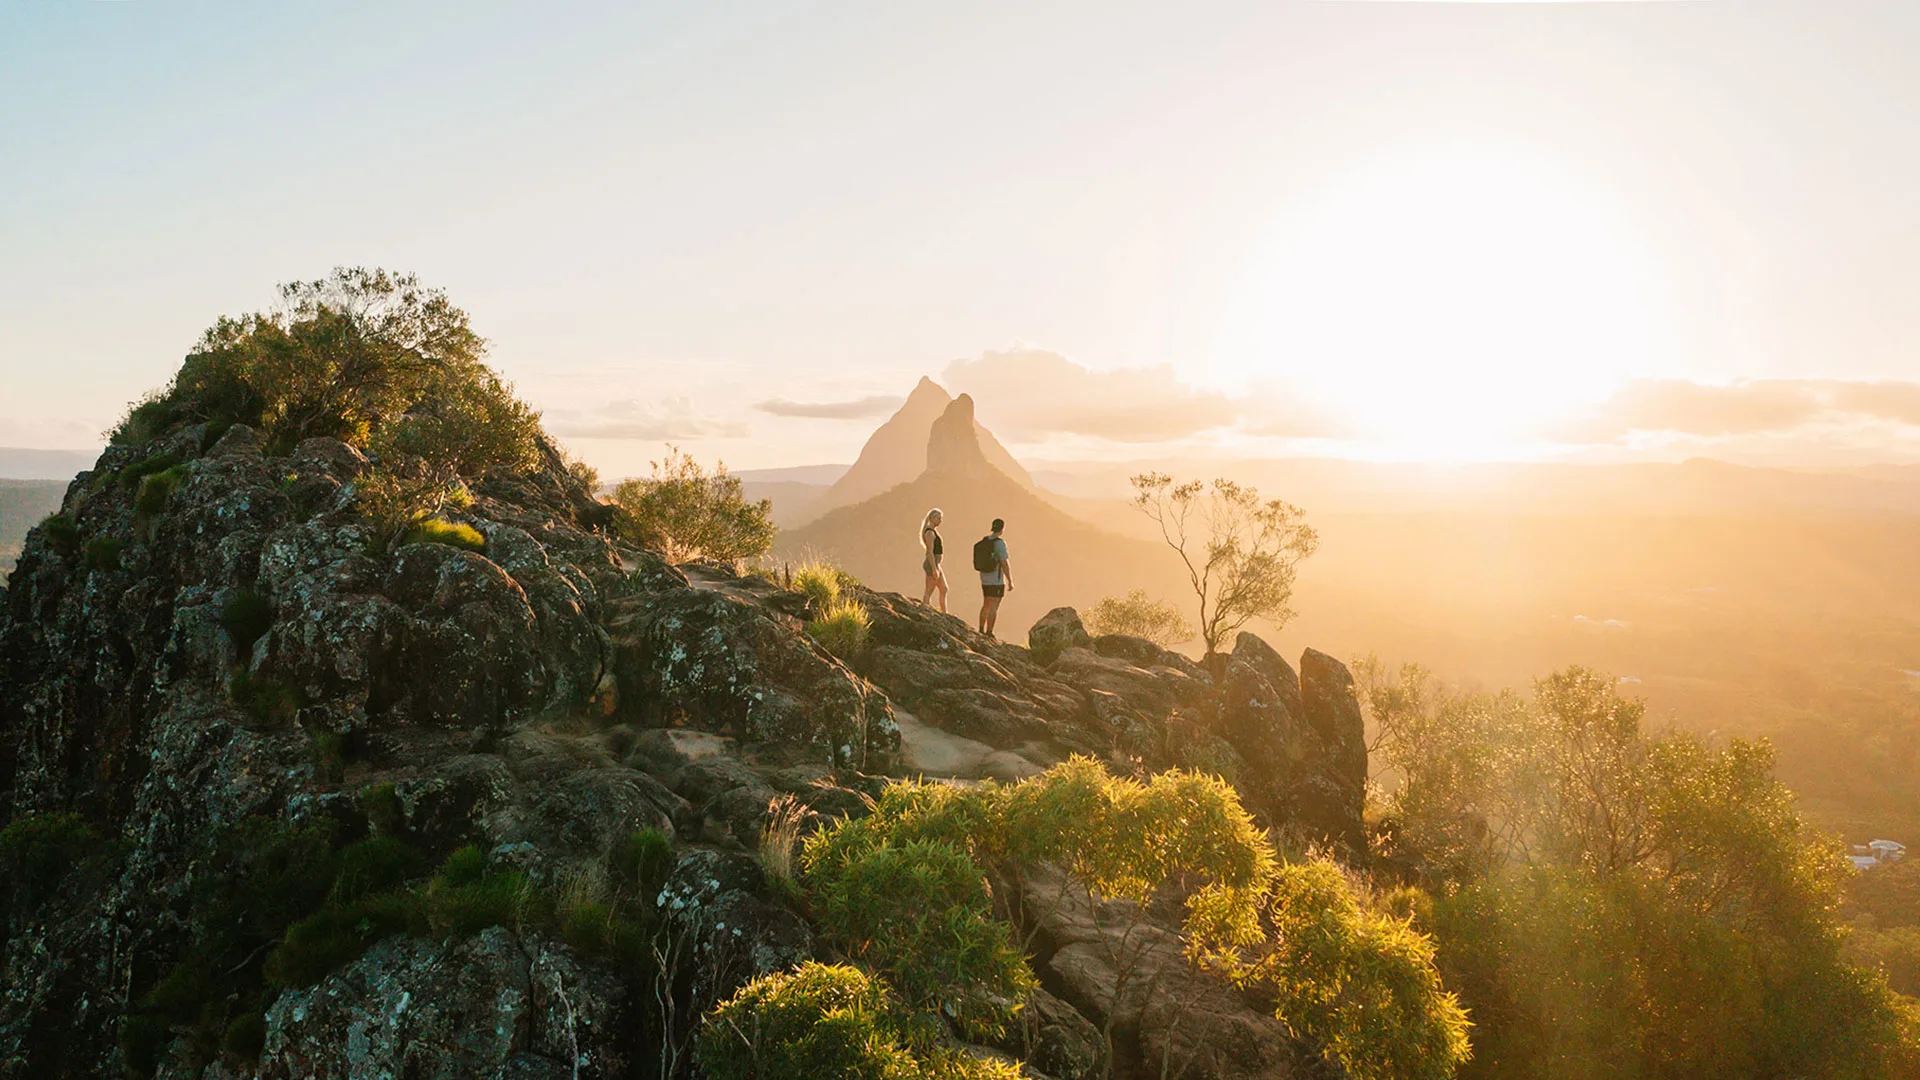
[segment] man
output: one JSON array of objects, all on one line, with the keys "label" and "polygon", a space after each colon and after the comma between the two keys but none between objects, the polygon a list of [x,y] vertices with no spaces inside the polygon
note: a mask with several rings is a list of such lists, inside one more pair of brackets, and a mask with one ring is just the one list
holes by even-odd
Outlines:
[{"label": "man", "polygon": [[1002,536],[1005,524],[1003,518],[992,521],[991,533],[976,543],[974,551],[974,567],[980,574],[983,596],[983,602],[979,617],[978,630],[990,638],[994,636],[998,610],[1004,597],[1013,587],[1008,548]]}]

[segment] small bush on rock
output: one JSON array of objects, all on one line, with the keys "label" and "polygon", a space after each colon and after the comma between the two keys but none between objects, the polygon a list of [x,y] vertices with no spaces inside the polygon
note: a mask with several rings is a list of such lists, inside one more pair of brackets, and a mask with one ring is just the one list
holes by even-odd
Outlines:
[{"label": "small bush on rock", "polygon": [[137,513],[144,516],[151,516],[164,513],[173,495],[185,479],[186,473],[183,467],[175,466],[144,477],[140,482],[133,504]]},{"label": "small bush on rock", "polygon": [[230,700],[249,716],[263,725],[280,726],[291,724],[305,701],[299,689],[273,677],[255,677],[242,666],[234,670],[229,685]]},{"label": "small bush on rock", "polygon": [[85,549],[87,565],[91,571],[117,571],[121,569],[121,556],[126,544],[121,539],[108,537],[98,537],[88,542]]},{"label": "small bush on rock", "polygon": [[103,844],[101,836],[76,813],[35,814],[22,814],[0,831],[0,878],[18,902],[18,912],[32,912],[52,893],[71,870],[100,854]]},{"label": "small bush on rock", "polygon": [[486,545],[484,536],[472,526],[464,523],[454,523],[443,518],[429,517],[415,523],[407,531],[401,540],[401,544],[436,543],[474,552],[483,552]]},{"label": "small bush on rock", "polygon": [[871,624],[871,616],[863,604],[850,597],[844,597],[830,604],[806,625],[807,633],[831,654],[840,659],[849,661],[858,656],[865,648]]},{"label": "small bush on rock", "polygon": [[249,654],[254,643],[270,629],[273,619],[272,608],[265,598],[250,589],[241,589],[222,607],[220,617],[222,626],[242,656]]},{"label": "small bush on rock", "polygon": [[72,519],[60,513],[55,513],[42,520],[40,528],[49,545],[58,553],[64,556],[69,556],[75,553],[79,547],[78,528]]},{"label": "small bush on rock", "polygon": [[646,901],[651,902],[664,886],[675,862],[671,839],[659,829],[643,828],[631,833],[616,844],[611,859],[616,880],[632,884]]},{"label": "small bush on rock", "polygon": [[808,597],[811,608],[817,613],[823,612],[840,599],[847,575],[832,565],[823,561],[811,560],[793,569],[791,576],[791,589]]},{"label": "small bush on rock", "polygon": [[182,463],[176,455],[169,453],[153,454],[126,467],[117,474],[116,480],[124,488],[131,490],[139,488],[147,478],[178,467]]},{"label": "small bush on rock", "polygon": [[923,1033],[893,1007],[883,984],[853,967],[808,962],[793,971],[756,978],[708,1015],[702,1027],[698,1051],[701,1068],[713,1080],[892,1080],[1012,1080],[1022,1075],[1017,1068],[932,1046]]}]

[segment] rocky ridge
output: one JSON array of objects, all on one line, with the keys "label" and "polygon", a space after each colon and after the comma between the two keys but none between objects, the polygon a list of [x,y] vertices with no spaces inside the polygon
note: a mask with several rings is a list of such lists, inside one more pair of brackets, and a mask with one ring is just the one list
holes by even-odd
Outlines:
[{"label": "rocky ridge", "polygon": [[[720,566],[673,567],[600,531],[605,514],[550,446],[539,470],[474,483],[472,504],[445,516],[480,533],[480,550],[423,542],[376,552],[355,503],[369,461],[349,444],[316,438],[271,457],[251,429],[190,426],[142,447],[114,446],[68,487],[61,515],[72,531],[36,528],[0,601],[0,803],[9,825],[61,819],[91,838],[80,857],[8,886],[0,1015],[0,1076],[651,1076],[684,1074],[692,1020],[746,978],[825,954],[798,903],[769,879],[753,852],[775,804],[796,806],[804,829],[863,809],[889,777],[1020,778],[1079,752],[1131,773],[1192,766],[1228,776],[1263,820],[1360,853],[1365,754],[1350,678],[1338,662],[1310,650],[1296,669],[1251,634],[1210,669],[1139,638],[1089,636],[1069,608],[1048,613],[1023,646],[993,641],[896,594],[853,589],[873,617],[868,647],[846,663],[806,636],[804,596]],[[253,856],[235,838],[322,827],[337,838],[394,837],[436,859],[468,843],[485,853],[486,873],[520,873],[533,889],[563,891],[601,871],[624,837],[648,828],[672,841],[652,905],[676,934],[651,983],[639,984],[550,925],[522,919],[457,936],[393,933],[310,985],[276,988],[256,977],[272,936],[219,977],[265,988],[194,1003],[203,1017],[258,1009],[259,1039],[207,1043],[179,1008],[131,1042],[132,1018],[155,1014],[206,934],[207,896],[224,895]],[[1085,929],[1066,911],[1046,929],[1043,993],[1012,1052],[1059,1080],[1097,1074],[1087,1032],[1118,1018],[1128,1076],[1179,1034],[1177,1020],[1102,993],[1097,965],[1070,963]],[[1292,1045],[1226,986],[1194,984],[1209,1016],[1259,1046],[1272,1076],[1294,1069]],[[136,481],[163,465],[178,481],[158,508]],[[1227,1057],[1195,1058],[1190,1077],[1245,1075]]]}]

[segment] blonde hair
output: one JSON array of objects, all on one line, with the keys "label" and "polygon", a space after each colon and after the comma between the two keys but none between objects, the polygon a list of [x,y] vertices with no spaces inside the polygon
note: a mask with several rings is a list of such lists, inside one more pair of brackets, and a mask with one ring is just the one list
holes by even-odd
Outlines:
[{"label": "blonde hair", "polygon": [[924,534],[927,530],[935,527],[935,517],[943,519],[944,515],[940,508],[936,507],[929,510],[924,518],[918,535],[923,538]]}]

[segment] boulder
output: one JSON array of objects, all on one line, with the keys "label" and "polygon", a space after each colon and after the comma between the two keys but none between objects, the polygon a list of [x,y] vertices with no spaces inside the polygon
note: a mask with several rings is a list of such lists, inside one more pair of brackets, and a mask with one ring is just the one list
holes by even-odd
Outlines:
[{"label": "boulder", "polygon": [[1048,612],[1033,624],[1028,633],[1028,647],[1035,661],[1043,666],[1050,666],[1068,648],[1091,648],[1092,640],[1074,608],[1058,607]]},{"label": "boulder", "polygon": [[683,955],[691,970],[694,1000],[701,1014],[752,978],[790,969],[813,956],[813,937],[807,922],[772,898],[764,871],[753,856],[702,849],[681,856],[657,900],[674,936],[671,948]]},{"label": "boulder", "polygon": [[1301,660],[1301,696],[1305,721],[1318,740],[1321,755],[1313,778],[1317,787],[1313,800],[1301,807],[1303,815],[1354,851],[1365,850],[1363,811],[1368,764],[1363,717],[1349,669],[1343,663],[1326,654],[1308,648]]}]

